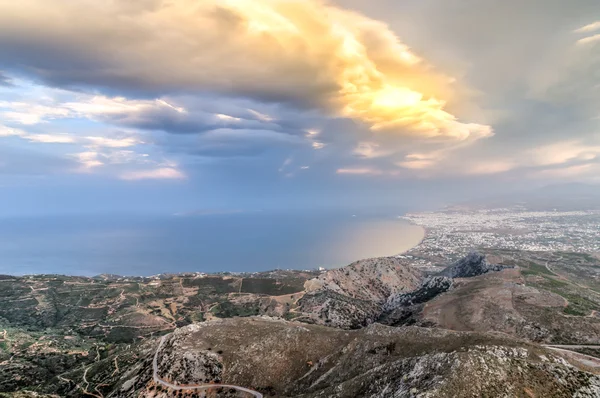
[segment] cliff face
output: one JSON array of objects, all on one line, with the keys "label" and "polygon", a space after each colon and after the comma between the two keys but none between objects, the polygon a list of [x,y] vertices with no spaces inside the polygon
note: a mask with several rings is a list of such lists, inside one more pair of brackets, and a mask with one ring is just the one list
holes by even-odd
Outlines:
[{"label": "cliff face", "polygon": [[[179,329],[169,337],[159,351],[159,376],[177,385],[211,381],[247,387],[274,397],[380,397],[517,396],[563,397],[568,396],[593,397],[600,393],[600,377],[578,370],[550,351],[519,341],[493,335],[411,327],[393,328],[375,324],[360,330],[348,331],[266,318],[238,318],[196,324]],[[128,397],[139,396],[168,397],[171,392],[159,390],[148,373],[122,382],[118,396]],[[187,373],[188,368],[203,369],[202,375]]]}]

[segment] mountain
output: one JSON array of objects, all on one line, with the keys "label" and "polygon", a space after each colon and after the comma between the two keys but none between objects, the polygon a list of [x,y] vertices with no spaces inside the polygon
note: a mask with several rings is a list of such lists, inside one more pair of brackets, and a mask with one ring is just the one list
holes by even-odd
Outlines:
[{"label": "mountain", "polygon": [[42,396],[78,397],[91,394],[98,398],[123,397],[218,396],[241,396],[229,387],[195,390],[189,386],[217,383],[238,386],[268,397],[439,397],[454,396],[595,397],[599,393],[600,347],[600,258],[588,254],[486,249],[448,265],[438,276],[420,269],[420,260],[406,256],[363,260],[342,268],[323,272],[287,271],[230,275],[178,274],[144,278],[109,277],[90,278],[50,275],[3,278],[0,282],[0,393],[15,398]]}]

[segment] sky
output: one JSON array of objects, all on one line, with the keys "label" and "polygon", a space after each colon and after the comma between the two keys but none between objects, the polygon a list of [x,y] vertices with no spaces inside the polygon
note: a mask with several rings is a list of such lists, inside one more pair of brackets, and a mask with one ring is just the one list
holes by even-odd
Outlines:
[{"label": "sky", "polygon": [[490,195],[512,189],[566,182],[600,182],[600,3],[596,0],[530,0],[515,2],[490,0],[103,0],[0,0],[0,215],[126,212],[174,213],[274,209],[431,206],[476,195]]}]

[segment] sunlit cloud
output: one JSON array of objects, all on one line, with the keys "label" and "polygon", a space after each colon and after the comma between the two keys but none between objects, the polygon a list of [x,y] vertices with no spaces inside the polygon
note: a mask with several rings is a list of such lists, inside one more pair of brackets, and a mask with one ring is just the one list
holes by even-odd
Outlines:
[{"label": "sunlit cloud", "polygon": [[[448,104],[460,102],[456,97],[455,79],[437,71],[398,38],[387,25],[354,12],[348,11],[319,0],[292,2],[285,0],[193,0],[138,2],[134,8],[126,2],[111,2],[93,6],[87,3],[67,2],[58,7],[43,0],[30,0],[25,2],[4,2],[0,14],[0,36],[19,38],[19,52],[7,57],[50,81],[100,85],[125,89],[164,92],[176,89],[231,93],[257,99],[286,101],[320,109],[333,115],[351,118],[364,123],[374,131],[432,139],[464,140],[492,136],[492,129],[487,125],[462,121],[448,110]],[[64,104],[69,111],[90,116],[136,112],[147,106],[170,106],[178,112],[186,110],[173,104],[143,100],[136,101],[98,96],[88,101]],[[46,48],[49,55],[55,50],[65,59],[21,58],[41,47]],[[59,63],[76,64],[68,59],[88,60],[82,69],[55,67]],[[264,122],[272,119],[258,112],[253,115]],[[35,119],[22,116],[21,122],[34,123]],[[50,24],[49,13],[55,16]],[[126,38],[117,32],[127,32]]]},{"label": "sunlit cloud", "polygon": [[23,137],[32,142],[45,143],[56,143],[63,144],[72,143],[76,142],[75,138],[66,134],[28,134]]},{"label": "sunlit cloud", "polygon": [[160,168],[147,170],[131,171],[123,173],[120,176],[121,179],[130,181],[143,180],[156,180],[173,179],[177,180],[180,179],[184,179],[187,177],[182,172],[174,168],[166,167]]},{"label": "sunlit cloud", "polygon": [[98,152],[93,151],[80,152],[82,153],[73,154],[72,157],[76,159],[81,165],[81,167],[78,171],[88,172],[95,168],[96,168],[101,166],[105,164],[98,159]]},{"label": "sunlit cloud", "polygon": [[415,153],[406,155],[404,160],[396,163],[397,166],[409,169],[420,170],[425,169],[429,169],[436,165],[436,153],[423,154],[419,153]]},{"label": "sunlit cloud", "polygon": [[116,138],[112,138],[96,136],[90,136],[83,139],[89,143],[89,145],[102,147],[115,148],[124,148],[134,146],[143,142],[140,139],[136,137]]},{"label": "sunlit cloud", "polygon": [[509,160],[486,160],[469,165],[465,170],[465,174],[480,175],[497,174],[506,172],[511,170],[515,168],[516,164]]},{"label": "sunlit cloud", "polygon": [[271,122],[275,120],[274,118],[268,115],[257,111],[252,109],[248,109],[248,113],[249,112],[259,120],[266,122]]},{"label": "sunlit cloud", "polygon": [[518,166],[512,159],[473,159],[465,158],[456,153],[432,152],[430,153],[416,153],[407,155],[404,160],[396,163],[397,166],[410,170],[414,176],[419,177],[429,178],[437,176],[483,175],[500,174],[511,170]]},{"label": "sunlit cloud", "polygon": [[243,119],[239,118],[223,114],[216,114],[216,117],[221,120],[233,122],[238,122],[242,120]]},{"label": "sunlit cloud", "polygon": [[600,146],[590,145],[585,144],[579,141],[564,141],[542,146],[529,151],[529,155],[533,164],[536,165],[551,165],[562,164],[574,160],[589,161],[600,157]]},{"label": "sunlit cloud", "polygon": [[382,170],[374,168],[366,167],[356,167],[354,168],[350,167],[348,168],[341,168],[336,170],[337,175],[338,174],[347,175],[382,175],[386,173]]},{"label": "sunlit cloud", "polygon": [[393,150],[382,148],[381,144],[374,142],[359,142],[355,149],[354,148],[353,154],[358,157],[368,159],[388,156],[394,152]]},{"label": "sunlit cloud", "polygon": [[596,22],[591,23],[575,30],[575,33],[588,33],[600,30],[600,21],[596,21]]},{"label": "sunlit cloud", "polygon": [[[78,97],[76,101],[61,101],[57,98],[32,98],[29,102],[13,101],[0,101],[0,113],[5,120],[25,125],[31,125],[43,123],[58,119],[69,119],[84,118],[92,120],[104,120],[108,118],[120,118],[123,123],[145,112],[167,110],[182,114],[186,113],[185,109],[169,103],[163,99],[143,100],[127,99],[123,97],[109,97],[57,90],[53,94],[57,97],[66,95]],[[215,117],[230,120],[236,120],[226,115],[215,115]]]},{"label": "sunlit cloud", "polygon": [[22,137],[28,134],[24,131],[20,129],[11,128],[3,125],[0,125],[0,137],[14,137],[12,136],[18,137]]},{"label": "sunlit cloud", "polygon": [[[228,167],[251,156],[261,156],[270,171],[290,175],[311,165],[310,175],[318,176],[319,167],[329,167],[341,175],[429,178],[468,177],[523,171],[523,175],[547,169],[546,176],[568,167],[571,175],[588,170],[573,163],[600,161],[599,147],[581,138],[594,131],[596,120],[584,124],[588,107],[597,116],[599,94],[597,74],[600,22],[592,13],[568,20],[549,35],[545,16],[522,14],[528,39],[515,43],[520,31],[501,25],[482,33],[481,42],[494,38],[493,51],[480,51],[480,44],[449,28],[447,40],[439,40],[439,19],[450,7],[440,0],[438,10],[426,13],[432,24],[404,27],[408,15],[395,15],[392,26],[321,0],[162,0],[123,2],[61,2],[57,4],[41,0],[0,4],[0,119],[8,126],[0,127],[2,141],[18,147],[35,146],[35,150],[76,161],[88,172],[121,177],[125,173],[163,173],[180,168],[160,163],[166,155],[187,166],[221,162]],[[474,5],[462,15],[449,15],[448,25],[461,26],[475,15],[472,10],[505,9],[506,5]],[[543,37],[552,49],[535,52]],[[279,165],[293,154],[294,164]],[[524,140],[509,139],[525,133]],[[379,6],[364,6],[365,11]]]},{"label": "sunlit cloud", "polygon": [[121,138],[117,138],[102,136],[91,136],[83,137],[71,134],[64,133],[60,134],[34,133],[29,133],[23,130],[11,128],[0,125],[0,137],[8,137],[12,136],[21,138],[32,143],[45,144],[78,144],[90,148],[125,148],[135,146],[144,142],[137,137],[132,136]]},{"label": "sunlit cloud", "polygon": [[582,45],[586,45],[598,42],[600,42],[600,34],[596,34],[596,35],[589,36],[578,40],[577,43],[577,44]]},{"label": "sunlit cloud", "polygon": [[531,176],[535,178],[569,179],[579,177],[597,177],[600,171],[600,167],[596,164],[583,164],[579,165],[575,165],[566,167],[540,170],[532,172]]},{"label": "sunlit cloud", "polygon": [[[48,106],[29,102],[13,101],[0,101],[0,113],[5,121],[17,122],[17,123],[25,125],[34,125],[49,120],[68,117],[71,111],[62,107]],[[1,109],[6,109],[5,111],[1,111]]]},{"label": "sunlit cloud", "polygon": [[75,116],[92,118],[94,116],[100,116],[123,115],[123,116],[134,115],[145,110],[152,108],[166,108],[181,113],[185,113],[185,109],[173,105],[161,99],[151,100],[133,100],[122,97],[91,96],[83,98],[76,102],[66,102],[60,106],[71,112],[70,114]]}]

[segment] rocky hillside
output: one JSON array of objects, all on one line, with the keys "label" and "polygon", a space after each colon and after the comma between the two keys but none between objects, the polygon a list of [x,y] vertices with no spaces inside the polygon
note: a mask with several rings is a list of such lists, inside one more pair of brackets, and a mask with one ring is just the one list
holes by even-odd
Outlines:
[{"label": "rocky hillside", "polygon": [[[164,275],[154,278],[122,278],[114,275],[95,278],[48,276],[0,278],[0,397],[22,398],[38,396],[69,397],[137,397],[206,396],[205,392],[182,387],[202,383],[229,383],[259,391],[266,397],[388,397],[507,396],[539,397],[598,396],[598,378],[585,370],[600,373],[600,360],[595,346],[600,344],[600,285],[592,272],[600,263],[596,257],[577,254],[487,250],[484,255],[473,254],[449,266],[442,275],[427,275],[418,269],[418,259],[405,257],[364,260],[340,269],[323,272],[279,271],[256,274],[198,274]],[[181,391],[157,383],[153,373],[153,359],[163,335],[173,332],[165,338],[156,358],[161,380],[180,386]],[[245,395],[227,388],[210,388],[207,396],[236,397]],[[548,349],[537,343],[566,344]],[[574,351],[593,356],[579,358]]]},{"label": "rocky hillside", "polygon": [[489,264],[485,255],[477,252],[473,252],[459,260],[439,273],[440,276],[444,276],[452,278],[466,278],[481,275],[489,272],[502,270],[504,267],[500,265],[495,265]]},{"label": "rocky hillside", "polygon": [[353,329],[366,326],[376,321],[381,314],[384,305],[390,297],[413,291],[420,286],[424,278],[423,272],[398,258],[391,257],[362,260],[343,268],[326,271],[318,277],[305,282],[305,294],[298,302],[297,319],[305,322],[325,325],[345,329]]},{"label": "rocky hillside", "polygon": [[305,290],[309,293],[316,291],[328,290],[346,296],[361,300],[369,301],[382,304],[392,295],[413,290],[418,287],[423,279],[423,273],[415,267],[409,266],[400,259],[392,257],[361,260],[342,268],[326,271],[318,277],[305,282]]},{"label": "rocky hillside", "polygon": [[[499,335],[453,332],[445,330],[410,327],[394,328],[375,324],[361,330],[349,331],[265,318],[237,318],[192,325],[179,329],[169,336],[157,354],[159,378],[176,385],[205,384],[212,381],[251,388],[270,397],[447,397],[452,396],[471,397],[496,396],[563,397],[570,396],[597,397],[600,392],[600,377],[580,370],[552,351]],[[135,397],[139,396],[163,398],[170,397],[171,392],[157,385],[149,371],[125,376],[110,396]],[[195,392],[190,389],[182,392],[190,395]]]}]

